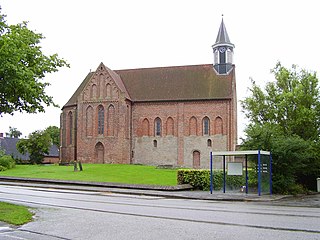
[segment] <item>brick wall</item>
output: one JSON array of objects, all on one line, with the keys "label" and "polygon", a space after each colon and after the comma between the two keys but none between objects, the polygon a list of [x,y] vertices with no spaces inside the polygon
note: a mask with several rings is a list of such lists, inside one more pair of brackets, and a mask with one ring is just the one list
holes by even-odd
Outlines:
[{"label": "brick wall", "polygon": [[[200,167],[205,168],[209,167],[209,153],[213,150],[234,150],[233,139],[229,139],[236,136],[235,129],[232,125],[234,120],[230,117],[232,108],[232,100],[212,100],[210,101],[170,102],[146,103],[135,103],[133,106],[133,140],[134,162],[138,163],[154,165],[165,164],[169,164],[189,167],[193,167],[193,151],[200,151]],[[155,118],[161,118],[161,136],[156,136],[155,127]],[[209,119],[209,135],[204,135],[203,128],[203,120],[205,117]],[[171,130],[173,124],[173,135],[167,135],[169,122]],[[146,132],[146,122],[150,124]],[[210,141],[210,145],[208,147],[208,141]]]}]

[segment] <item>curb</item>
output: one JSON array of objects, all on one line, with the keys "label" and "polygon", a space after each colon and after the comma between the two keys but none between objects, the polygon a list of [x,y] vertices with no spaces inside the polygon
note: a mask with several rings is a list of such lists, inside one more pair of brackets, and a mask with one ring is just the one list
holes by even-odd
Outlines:
[{"label": "curb", "polygon": [[118,183],[100,182],[85,182],[81,181],[65,180],[55,180],[49,179],[33,178],[29,178],[0,176],[0,181],[23,182],[37,183],[48,184],[53,184],[72,185],[98,187],[114,188],[131,189],[143,190],[166,191],[180,191],[193,190],[192,186],[188,184],[173,186],[165,186],[151,185],[129,184]]}]

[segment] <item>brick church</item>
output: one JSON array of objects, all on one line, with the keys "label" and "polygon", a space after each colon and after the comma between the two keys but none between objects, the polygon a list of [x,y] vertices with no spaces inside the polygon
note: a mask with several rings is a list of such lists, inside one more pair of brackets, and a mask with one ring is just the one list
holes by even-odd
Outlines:
[{"label": "brick church", "polygon": [[60,162],[79,160],[85,163],[112,163],[181,166],[195,168],[209,168],[209,151],[226,150],[235,150],[237,138],[237,109],[235,67],[233,63],[233,56],[234,44],[231,43],[222,18],[216,41],[213,46],[213,54],[214,64],[193,65],[119,70],[111,70],[101,62],[96,71],[88,74],[67,103],[63,106],[61,116],[61,139]]}]

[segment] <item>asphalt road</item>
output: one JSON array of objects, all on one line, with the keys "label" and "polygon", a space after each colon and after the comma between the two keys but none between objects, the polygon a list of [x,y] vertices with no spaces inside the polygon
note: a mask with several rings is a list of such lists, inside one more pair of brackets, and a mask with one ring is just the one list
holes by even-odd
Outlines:
[{"label": "asphalt road", "polygon": [[35,221],[16,228],[0,224],[0,240],[27,239],[37,240],[80,239],[180,239],[280,239],[320,239],[320,208],[302,204],[296,204],[296,200],[283,201],[278,203],[248,202],[233,202],[173,199],[161,197],[118,194],[107,192],[90,192],[23,187],[0,185],[0,200],[30,206],[35,213]]}]

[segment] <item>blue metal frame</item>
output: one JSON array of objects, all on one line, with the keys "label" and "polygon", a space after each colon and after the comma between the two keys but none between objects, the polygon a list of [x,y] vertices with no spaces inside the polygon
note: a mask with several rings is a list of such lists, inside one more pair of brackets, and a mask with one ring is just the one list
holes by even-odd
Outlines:
[{"label": "blue metal frame", "polygon": [[248,183],[248,161],[247,157],[249,156],[245,155],[245,162],[246,166],[245,167],[245,171],[246,185],[246,194],[248,194],[248,186],[249,188]]},{"label": "blue metal frame", "polygon": [[213,189],[213,174],[212,167],[213,163],[212,158],[212,152],[210,152],[210,192],[212,195]]},{"label": "blue metal frame", "polygon": [[270,195],[272,195],[272,155],[270,151],[270,156],[269,160],[270,158],[269,173],[269,183]]},{"label": "blue metal frame", "polygon": [[261,161],[260,148],[258,151],[258,195],[261,196]]},{"label": "blue metal frame", "polygon": [[223,193],[225,193],[226,189],[226,167],[225,154],[223,157]]}]

